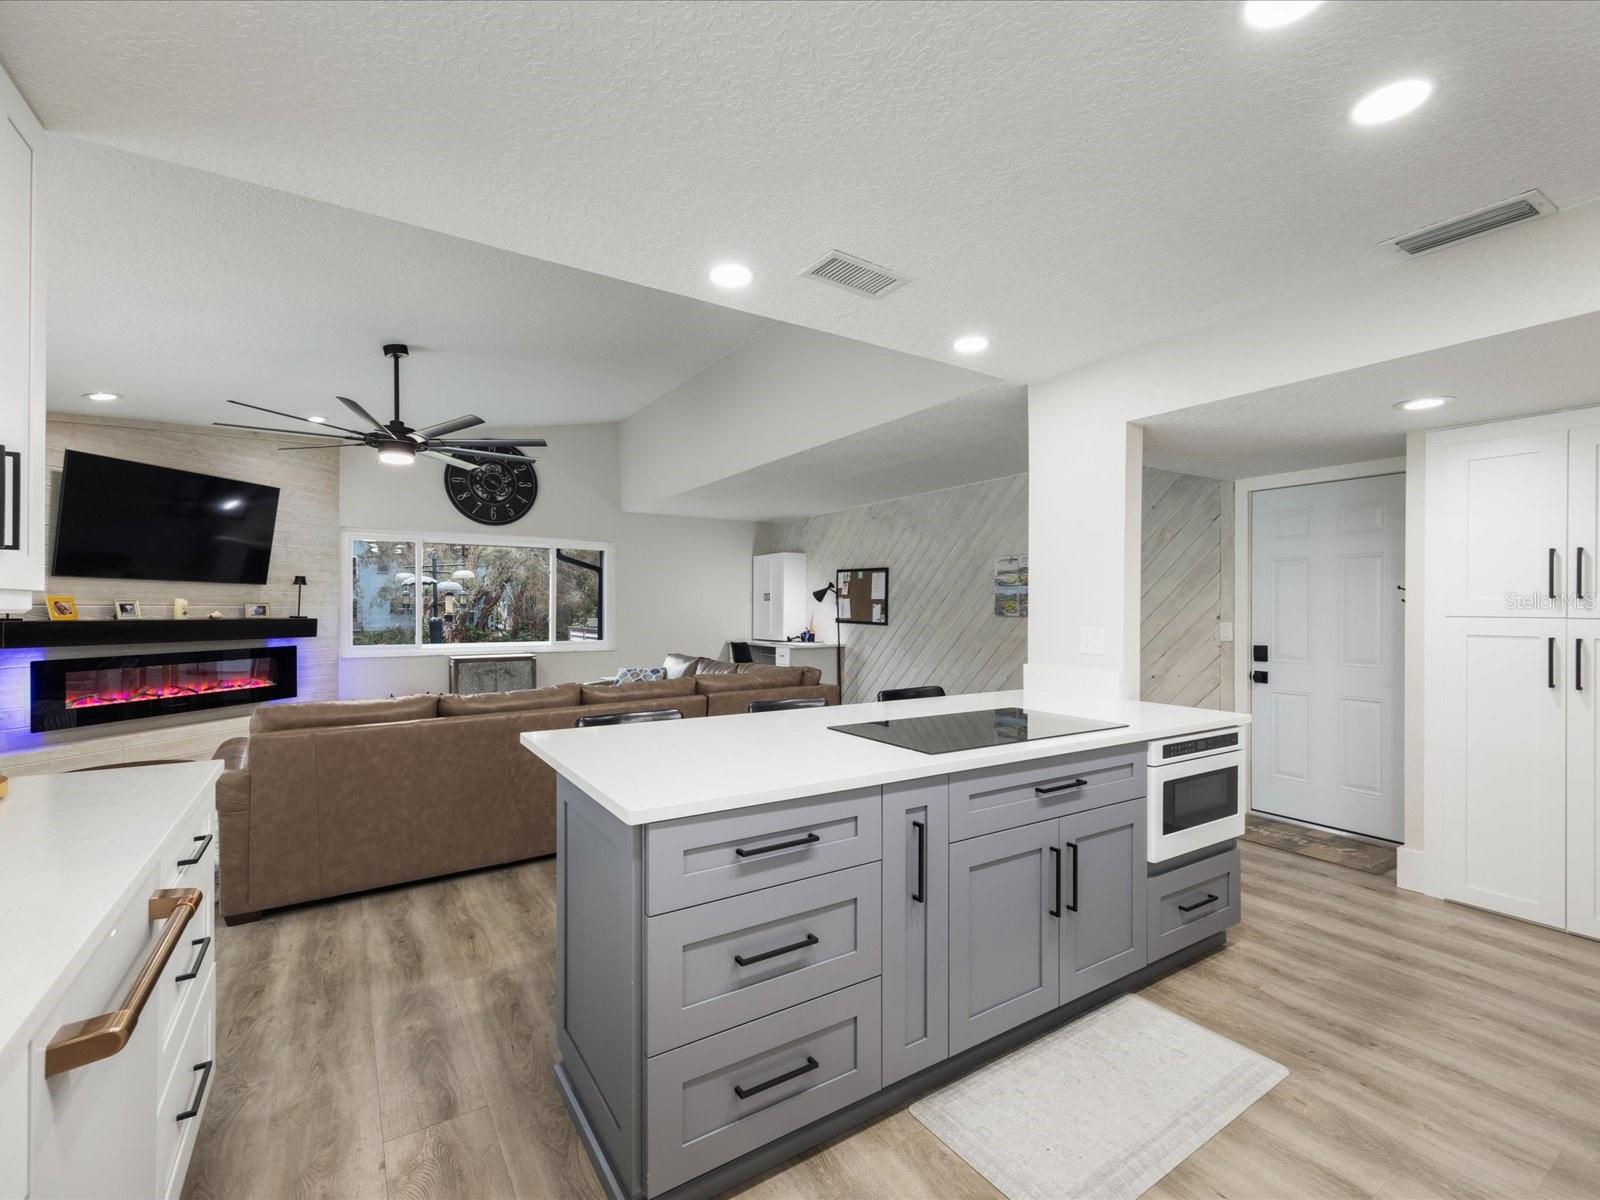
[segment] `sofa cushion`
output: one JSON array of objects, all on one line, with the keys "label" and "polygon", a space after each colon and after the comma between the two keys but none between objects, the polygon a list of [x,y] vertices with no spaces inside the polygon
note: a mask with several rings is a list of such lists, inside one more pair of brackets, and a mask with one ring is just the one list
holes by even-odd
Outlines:
[{"label": "sofa cushion", "polygon": [[702,694],[713,695],[736,691],[781,689],[800,686],[803,667],[768,667],[764,670],[716,676],[697,675],[694,680],[696,690]]},{"label": "sofa cushion", "polygon": [[799,668],[801,673],[800,686],[815,686],[821,684],[822,673],[819,668],[806,666]]},{"label": "sofa cushion", "polygon": [[740,671],[742,665],[726,661],[702,657],[697,660],[697,665],[694,674],[698,676],[709,675],[731,675]]},{"label": "sofa cushion", "polygon": [[447,694],[439,697],[439,717],[450,717],[576,706],[581,703],[581,689],[578,683],[565,683],[536,689],[476,694]]},{"label": "sofa cushion", "polygon": [[438,716],[438,698],[430,694],[389,698],[300,702],[262,706],[251,715],[250,735],[324,727],[368,725],[431,718]]},{"label": "sofa cushion", "polygon": [[695,675],[700,657],[673,652],[666,655],[663,664],[666,679],[675,679]]},{"label": "sofa cushion", "polygon": [[623,684],[584,684],[581,691],[581,701],[584,705],[660,699],[695,694],[695,679],[687,676],[682,678]]}]

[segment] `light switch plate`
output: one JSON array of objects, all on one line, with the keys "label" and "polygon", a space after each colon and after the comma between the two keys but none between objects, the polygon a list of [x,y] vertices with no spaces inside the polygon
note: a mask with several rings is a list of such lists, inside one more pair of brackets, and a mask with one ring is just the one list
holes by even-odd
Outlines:
[{"label": "light switch plate", "polygon": [[1083,626],[1080,631],[1080,653],[1088,655],[1104,655],[1104,627]]},{"label": "light switch plate", "polygon": [[1230,621],[1221,621],[1220,628],[1219,641],[1225,644],[1234,642],[1233,623]]}]

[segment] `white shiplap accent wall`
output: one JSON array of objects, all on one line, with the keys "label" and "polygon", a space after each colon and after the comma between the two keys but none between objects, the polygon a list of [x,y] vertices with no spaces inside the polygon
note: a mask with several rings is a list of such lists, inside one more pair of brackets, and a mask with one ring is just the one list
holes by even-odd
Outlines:
[{"label": "white shiplap accent wall", "polygon": [[1143,472],[1143,515],[1141,637],[1142,699],[1196,707],[1225,708],[1231,704],[1232,659],[1219,637],[1219,622],[1232,619],[1232,512],[1231,483],[1148,468]]},{"label": "white shiplap accent wall", "polygon": [[[1027,642],[1027,620],[994,616],[994,559],[1028,551],[1027,475],[1018,475],[807,518],[770,523],[759,528],[760,552],[795,551],[806,553],[809,591],[833,581],[836,568],[888,567],[890,619],[885,627],[843,625],[845,703],[872,700],[881,688],[939,683],[951,694],[1020,687]],[[819,640],[832,641],[835,635],[832,596],[812,609]]]}]

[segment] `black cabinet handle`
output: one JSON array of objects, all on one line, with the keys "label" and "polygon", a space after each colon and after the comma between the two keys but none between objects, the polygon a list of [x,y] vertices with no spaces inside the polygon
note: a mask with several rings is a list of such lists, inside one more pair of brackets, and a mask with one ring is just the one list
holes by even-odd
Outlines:
[{"label": "black cabinet handle", "polygon": [[1583,638],[1575,638],[1575,690],[1582,692],[1583,688]]},{"label": "black cabinet handle", "polygon": [[733,957],[736,964],[742,967],[751,965],[765,961],[775,957],[795,952],[818,944],[819,939],[816,935],[808,933],[802,940],[791,944],[746,957],[735,953]]},{"label": "black cabinet handle", "polygon": [[208,834],[204,835],[197,835],[193,840],[201,844],[192,857],[178,860],[176,865],[182,867],[196,864],[202,859],[212,843],[214,835]]},{"label": "black cabinet handle", "polygon": [[1081,778],[1065,783],[1047,787],[1035,787],[1036,796],[1043,796],[1056,794],[1065,791],[1087,786],[1087,780]]},{"label": "black cabinet handle", "polygon": [[[9,501],[0,508],[0,519],[9,516],[10,531],[6,541],[0,547],[4,550],[20,550],[21,487],[22,479],[22,461],[20,452],[7,450],[0,444],[0,464],[9,464],[10,476]],[[0,465],[0,470],[5,470],[4,466]]]},{"label": "black cabinet handle", "polygon": [[175,982],[182,982],[192,980],[198,976],[207,953],[212,943],[212,937],[208,936],[203,938],[193,940],[190,945],[201,947],[189,970],[175,977]]},{"label": "black cabinet handle", "polygon": [[748,1088],[736,1084],[733,1089],[740,1100],[745,1099],[782,1084],[818,1068],[820,1064],[814,1057],[807,1056],[805,1065]]},{"label": "black cabinet handle", "polygon": [[1054,881],[1053,898],[1052,907],[1048,910],[1050,915],[1058,918],[1062,915],[1061,902],[1061,879],[1060,868],[1061,864],[1059,848],[1053,845],[1048,848],[1052,857]]},{"label": "black cabinet handle", "polygon": [[1079,848],[1077,843],[1068,842],[1067,846],[1071,853],[1073,881],[1072,886],[1072,899],[1070,903],[1065,905],[1066,910],[1073,913],[1078,913],[1079,897]]},{"label": "black cabinet handle", "polygon": [[1584,591],[1583,569],[1584,549],[1580,546],[1574,548],[1575,572],[1576,581],[1575,588],[1575,600],[1585,600]]},{"label": "black cabinet handle", "polygon": [[1556,667],[1556,637],[1548,637],[1547,652],[1547,681],[1549,689],[1555,689],[1557,685],[1555,677]]},{"label": "black cabinet handle", "polygon": [[1548,550],[1548,597],[1553,600],[1557,598],[1557,549],[1553,547]]},{"label": "black cabinet handle", "polygon": [[910,898],[916,903],[925,903],[926,863],[926,830],[924,822],[913,820],[912,825],[917,835],[917,885]]},{"label": "black cabinet handle", "polygon": [[213,1059],[194,1065],[194,1070],[202,1073],[201,1081],[190,1108],[177,1114],[176,1120],[180,1122],[193,1118],[199,1114],[212,1072],[214,1064]]},{"label": "black cabinet handle", "polygon": [[1214,894],[1208,894],[1204,899],[1188,905],[1181,905],[1177,906],[1180,913],[1188,913],[1216,902],[1220,897]]},{"label": "black cabinet handle", "polygon": [[820,836],[813,831],[799,838],[767,846],[751,849],[735,848],[735,854],[741,858],[752,857],[794,848],[820,842]]}]

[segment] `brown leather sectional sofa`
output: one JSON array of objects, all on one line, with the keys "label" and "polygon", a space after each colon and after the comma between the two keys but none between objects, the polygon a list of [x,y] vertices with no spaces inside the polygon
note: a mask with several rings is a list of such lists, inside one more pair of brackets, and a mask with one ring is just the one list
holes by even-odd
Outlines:
[{"label": "brown leather sectional sofa", "polygon": [[519,744],[524,731],[572,727],[581,715],[675,708],[688,717],[744,713],[752,700],[819,696],[836,705],[839,694],[810,668],[780,668],[671,655],[666,680],[633,684],[564,684],[523,692],[294,703],[262,707],[252,715],[250,737],[231,740],[216,753],[227,764],[217,786],[222,915],[231,922],[253,919],[265,910],[545,855],[554,852],[554,772]]}]

